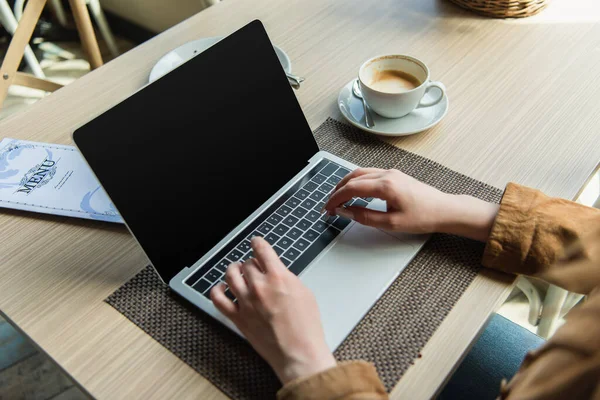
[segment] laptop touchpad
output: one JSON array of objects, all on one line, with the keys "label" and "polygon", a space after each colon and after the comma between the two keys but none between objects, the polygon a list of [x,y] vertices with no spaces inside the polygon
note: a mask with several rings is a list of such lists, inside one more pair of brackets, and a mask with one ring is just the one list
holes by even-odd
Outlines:
[{"label": "laptop touchpad", "polygon": [[[329,251],[321,255],[301,276],[304,283],[315,293],[323,322],[329,347],[334,350],[373,305],[385,290],[408,264],[425,241],[427,237],[408,235],[391,235],[380,230],[355,223],[336,243]],[[405,236],[404,241],[396,236]]]}]

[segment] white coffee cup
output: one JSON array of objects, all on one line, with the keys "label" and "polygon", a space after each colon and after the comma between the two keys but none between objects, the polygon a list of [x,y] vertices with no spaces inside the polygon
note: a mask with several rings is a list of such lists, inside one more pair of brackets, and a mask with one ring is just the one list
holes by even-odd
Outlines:
[{"label": "white coffee cup", "polygon": [[[443,99],[446,89],[442,82],[430,81],[430,75],[429,70],[423,62],[413,57],[405,55],[386,55],[372,58],[364,63],[360,68],[358,76],[363,97],[371,109],[381,116],[389,118],[397,118],[405,116],[416,108],[429,107],[436,105]],[[371,87],[376,73],[386,70],[397,70],[411,75],[417,79],[420,85],[411,90],[395,91],[387,91],[377,90]],[[439,96],[434,100],[427,101],[422,98],[433,88],[438,88]]]}]

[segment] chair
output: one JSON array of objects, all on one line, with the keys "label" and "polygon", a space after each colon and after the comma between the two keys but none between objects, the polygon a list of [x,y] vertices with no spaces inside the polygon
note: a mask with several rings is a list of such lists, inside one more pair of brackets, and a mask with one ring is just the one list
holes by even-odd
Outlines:
[{"label": "chair", "polygon": [[[119,50],[109,25],[103,11],[99,0],[86,0],[86,3],[91,14],[113,58],[119,55]],[[56,14],[57,19],[62,26],[66,26],[68,25],[65,11],[60,0],[50,0],[52,6]],[[14,6],[14,14],[17,20],[20,20],[23,14],[23,9],[25,0],[16,0]]]},{"label": "chair", "polygon": [[[28,44],[47,0],[29,0],[18,23],[6,0],[0,0],[0,21],[13,35],[8,50],[0,68],[0,109],[7,95],[9,87],[14,84],[52,92],[63,86],[47,80],[36,58]],[[69,0],[82,45],[92,69],[100,67],[103,63],[94,30],[86,4],[86,0]],[[118,50],[100,8],[98,0],[90,0],[90,7],[97,18],[99,26],[105,37],[110,36],[112,44],[108,44],[118,55]],[[24,55],[33,72],[33,75],[16,71]],[[16,7],[19,15],[23,4],[22,0],[17,0]]]}]

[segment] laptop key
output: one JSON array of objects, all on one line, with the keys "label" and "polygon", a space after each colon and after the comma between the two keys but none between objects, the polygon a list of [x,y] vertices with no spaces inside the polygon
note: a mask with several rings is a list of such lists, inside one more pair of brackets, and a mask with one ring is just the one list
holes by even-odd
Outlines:
[{"label": "laptop key", "polygon": [[327,202],[323,201],[319,203],[313,208],[313,209],[319,212],[320,213],[323,209],[326,203]]},{"label": "laptop key", "polygon": [[317,202],[311,199],[307,199],[300,205],[304,208],[308,210],[314,208]]},{"label": "laptop key", "polygon": [[289,215],[283,220],[283,224],[284,224],[290,227],[294,226],[299,220],[299,219],[291,215]]},{"label": "laptop key", "polygon": [[285,258],[281,257],[280,258],[281,260],[286,267],[289,267],[292,263],[293,262]]},{"label": "laptop key", "polygon": [[197,283],[192,286],[194,289],[200,293],[204,293],[210,286],[211,288],[212,283],[204,279],[200,279]]},{"label": "laptop key", "polygon": [[311,225],[311,222],[305,219],[304,219],[295,224],[297,225],[295,226],[304,231],[308,229]]},{"label": "laptop key", "polygon": [[281,224],[279,224],[274,228],[272,232],[280,236],[284,235],[289,229],[289,227],[285,225]]},{"label": "laptop key", "polygon": [[291,213],[292,209],[289,207],[285,205],[283,205],[275,212],[278,214],[284,217]]},{"label": "laptop key", "polygon": [[317,189],[318,185],[318,184],[309,181],[309,182],[304,185],[303,188],[305,190],[312,192]]},{"label": "laptop key", "polygon": [[289,268],[290,271],[297,275],[299,275],[328,245],[341,233],[336,229],[329,227],[326,231],[322,233],[316,241],[311,244]]},{"label": "laptop key", "polygon": [[226,257],[233,262],[237,262],[243,255],[244,254],[239,251],[234,249],[234,250],[230,251],[232,252]]},{"label": "laptop key", "polygon": [[237,247],[235,248],[244,253],[249,251],[251,248],[250,242],[249,240],[245,240],[237,246]]},{"label": "laptop key", "polygon": [[258,236],[262,237],[265,235],[257,231],[254,231],[248,235],[246,239],[251,240],[252,238],[253,237]]},{"label": "laptop key", "polygon": [[277,242],[277,246],[279,246],[284,249],[287,249],[293,242],[293,240],[287,237],[283,237]]},{"label": "laptop key", "polygon": [[326,182],[330,184],[335,186],[336,185],[341,181],[341,178],[337,176],[333,175],[334,176],[329,177]]},{"label": "laptop key", "polygon": [[320,212],[314,211],[316,210],[312,210],[306,215],[306,219],[310,220],[308,221],[314,222],[318,220],[321,215]]},{"label": "laptop key", "polygon": [[283,255],[284,257],[292,261],[296,259],[300,254],[300,253],[297,249],[291,248],[290,247]]},{"label": "laptop key", "polygon": [[347,227],[352,221],[352,220],[342,217],[340,217],[336,219],[332,225],[334,227],[340,230],[340,231]]},{"label": "laptop key", "polygon": [[312,227],[312,229],[316,230],[318,232],[322,232],[326,229],[327,229],[328,224],[324,221],[317,221]]},{"label": "laptop key", "polygon": [[228,267],[231,263],[229,260],[225,259],[221,260],[215,267],[216,268],[222,272],[225,273]]},{"label": "laptop key", "polygon": [[202,278],[205,279],[212,283],[219,281],[219,280],[223,274],[218,270],[213,268]]},{"label": "laptop key", "polygon": [[312,242],[313,241],[319,236],[319,233],[311,229],[309,229],[303,234],[303,238],[307,239],[307,240]]},{"label": "laptop key", "polygon": [[366,207],[368,204],[369,203],[360,198],[357,198],[352,204],[352,206],[359,207]]},{"label": "laptop key", "polygon": [[319,190],[325,193],[329,193],[332,189],[333,191],[334,186],[328,183],[323,183],[319,188]]},{"label": "laptop key", "polygon": [[340,167],[335,173],[335,175],[343,178],[345,176],[350,173],[350,171],[344,168]]},{"label": "laptop key", "polygon": [[325,194],[319,191],[315,191],[308,197],[316,202],[317,202],[321,201],[325,196]]},{"label": "laptop key", "polygon": [[283,217],[277,214],[272,214],[267,220],[267,222],[271,223],[273,225],[277,225],[283,218]]},{"label": "laptop key", "polygon": [[331,175],[339,168],[338,165],[335,164],[330,162],[327,166],[320,171],[318,172],[320,173],[327,176]]},{"label": "laptop key", "polygon": [[329,224],[332,224],[337,217],[338,216],[332,216],[327,214],[323,214],[322,216],[321,214],[320,220],[325,222]]},{"label": "laptop key", "polygon": [[250,253],[247,253],[241,257],[238,261],[238,262],[243,263],[249,259],[250,257]]},{"label": "laptop key", "polygon": [[291,197],[284,203],[285,205],[293,209],[299,205],[301,201],[299,198],[295,197]]},{"label": "laptop key", "polygon": [[272,230],[273,226],[270,224],[266,222],[263,222],[257,229],[257,231],[262,233],[266,235],[267,234]]},{"label": "laptop key", "polygon": [[308,191],[301,189],[294,195],[303,200],[307,198],[311,194]]},{"label": "laptop key", "polygon": [[281,248],[278,246],[274,246],[273,248],[279,257],[280,256],[281,256],[285,250]]},{"label": "laptop key", "polygon": [[310,243],[304,239],[300,238],[299,240],[294,243],[293,247],[297,248],[298,250],[303,251],[310,245]]},{"label": "laptop key", "polygon": [[299,218],[303,218],[306,213],[309,211],[302,207],[297,207],[291,214]]},{"label": "laptop key", "polygon": [[320,174],[317,174],[310,180],[318,184],[321,184],[326,181],[327,177]]},{"label": "laptop key", "polygon": [[292,228],[287,234],[290,238],[294,239],[294,240],[299,238],[302,236],[303,232],[297,228]]},{"label": "laptop key", "polygon": [[245,254],[244,254],[240,260],[241,263],[245,263],[247,261],[252,258],[253,253],[251,251]]},{"label": "laptop key", "polygon": [[267,234],[264,238],[268,243],[272,245],[276,243],[280,238],[281,237],[277,235],[271,232],[272,233]]}]

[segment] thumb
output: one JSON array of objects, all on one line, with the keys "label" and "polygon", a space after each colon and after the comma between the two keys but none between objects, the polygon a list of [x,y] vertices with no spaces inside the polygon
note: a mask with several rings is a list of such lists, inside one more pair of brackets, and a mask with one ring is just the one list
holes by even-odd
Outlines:
[{"label": "thumb", "polygon": [[341,207],[335,209],[336,215],[351,219],[361,224],[382,229],[390,229],[392,225],[391,220],[391,216],[388,212],[384,212],[372,210],[361,207],[354,207],[341,208]]}]

